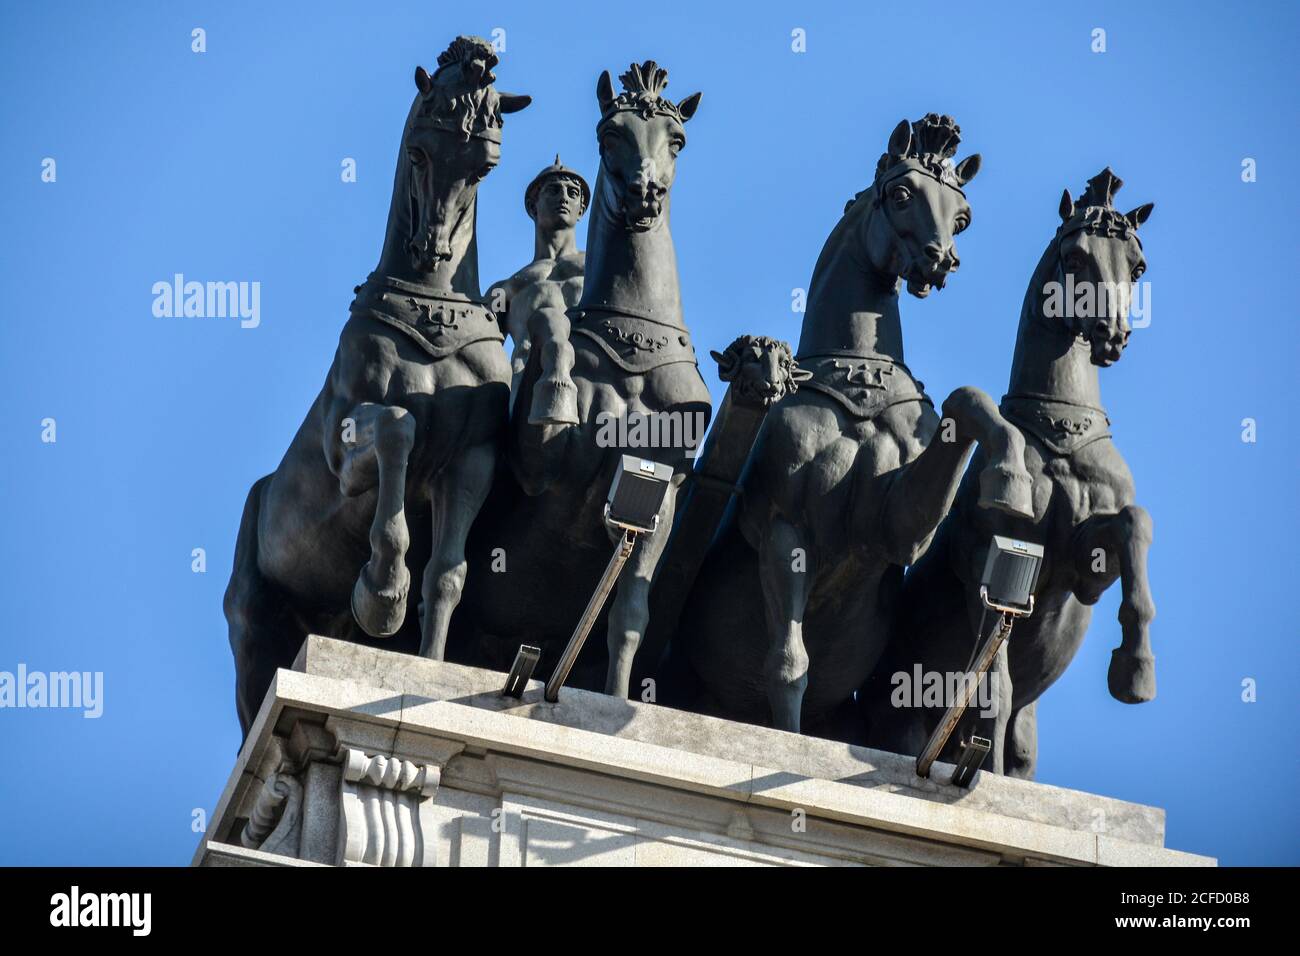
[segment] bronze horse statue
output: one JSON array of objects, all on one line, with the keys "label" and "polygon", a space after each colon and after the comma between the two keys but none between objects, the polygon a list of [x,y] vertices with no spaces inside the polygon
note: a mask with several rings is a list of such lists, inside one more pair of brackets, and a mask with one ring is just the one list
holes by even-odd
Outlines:
[{"label": "bronze horse statue", "polygon": [[[932,547],[907,574],[899,626],[870,686],[864,690],[873,747],[917,755],[943,715],[943,706],[918,706],[893,692],[916,674],[964,673],[974,653],[981,619],[980,574],[991,536],[997,534],[1044,545],[1033,614],[1016,624],[990,674],[986,706],[970,708],[940,759],[955,760],[961,740],[974,733],[992,740],[991,771],[1031,779],[1037,759],[1036,701],[1064,672],[1082,644],[1095,603],[1118,576],[1122,582],[1121,645],[1113,651],[1108,677],[1110,695],[1127,704],[1148,701],[1155,697],[1155,672],[1148,631],[1155,612],[1145,568],[1153,527],[1147,512],[1136,504],[1132,475],[1110,436],[1099,390],[1098,369],[1118,362],[1130,337],[1129,293],[1147,265],[1136,229],[1151,215],[1152,203],[1122,214],[1112,204],[1121,182],[1108,168],[1092,178],[1077,205],[1066,190],[1059,205],[1060,224],[1033,273],[1023,303],[1003,416],[1024,431],[1027,465],[1033,480],[1033,516],[1016,516],[977,508],[977,491],[969,473]],[[972,463],[972,474],[985,465],[982,448]]]},{"label": "bronze horse statue", "polygon": [[[460,36],[440,55],[435,73],[416,68],[417,93],[404,125],[385,239],[378,266],[357,292],[326,382],[276,471],[254,483],[245,506],[224,606],[237,670],[237,709],[246,734],[277,667],[290,666],[306,633],[316,633],[359,640],[390,638],[426,653],[442,644],[465,579],[464,541],[490,487],[506,422],[511,373],[497,319],[480,300],[475,223],[477,186],[499,162],[503,115],[525,108],[531,98],[497,91],[493,85],[497,56],[483,39]],[[411,575],[422,571],[422,619],[418,635],[409,611]]]},{"label": "bronze horse statue", "polygon": [[930,114],[914,124],[903,121],[894,129],[871,186],[848,203],[815,264],[796,359],[811,376],[770,410],[753,446],[735,519],[720,531],[686,605],[662,681],[666,699],[722,716],[848,739],[861,732],[853,712],[855,691],[869,675],[888,639],[906,567],[923,551],[952,501],[971,447],[977,440],[989,457],[977,473],[981,505],[1016,514],[1029,514],[1029,478],[1023,462],[1023,440],[985,393],[960,387],[942,403],[943,422],[905,364],[898,298],[900,279],[917,298],[942,285],[959,264],[953,238],[971,222],[963,187],[979,170],[978,154],[952,165],[961,132],[949,117]]},{"label": "bronze horse statue", "polygon": [[[671,465],[675,473],[654,534],[641,536],[623,571],[608,610],[607,655],[589,644],[569,682],[627,697],[631,666],[649,619],[648,590],[673,521],[675,494],[692,467],[690,433],[702,437],[712,406],[683,317],[669,211],[678,154],[686,142],[684,124],[696,113],[700,93],[675,103],[664,96],[668,72],[650,61],[632,65],[620,78],[624,90],[615,96],[608,71],[598,81],[600,167],[591,202],[582,299],[567,315],[561,298],[535,311],[529,321],[531,350],[514,398],[508,446],[512,476],[501,476],[473,531],[469,547],[471,569],[449,657],[505,670],[521,642],[542,647],[541,671],[551,667],[578,620],[612,550],[614,539],[601,510],[620,456],[625,453]],[[645,445],[651,422],[665,441]]]}]

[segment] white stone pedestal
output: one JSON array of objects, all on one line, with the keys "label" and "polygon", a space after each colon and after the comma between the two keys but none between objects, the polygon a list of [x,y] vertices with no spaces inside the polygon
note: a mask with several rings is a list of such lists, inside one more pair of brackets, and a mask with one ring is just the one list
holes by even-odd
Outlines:
[{"label": "white stone pedestal", "polygon": [[[1163,810],[980,772],[969,791],[915,777],[912,759],[567,688],[555,705],[544,703],[541,683],[533,681],[520,701],[500,696],[505,675],[311,636],[291,671],[279,671],[193,860],[196,865],[538,866],[543,865],[1215,865],[1215,859],[1165,849]],[[948,779],[951,769],[938,764],[933,779]]]}]

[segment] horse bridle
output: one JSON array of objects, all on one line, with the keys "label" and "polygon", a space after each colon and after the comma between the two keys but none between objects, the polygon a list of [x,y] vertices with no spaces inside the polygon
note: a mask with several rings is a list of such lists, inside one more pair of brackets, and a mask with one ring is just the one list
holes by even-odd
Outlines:
[{"label": "horse bridle", "polygon": [[[1124,228],[1117,231],[1108,225],[1105,217],[1099,220],[1088,220],[1085,215],[1075,216],[1061,224],[1054,239],[1055,247],[1055,276],[1059,286],[1064,290],[1067,286],[1065,265],[1061,250],[1064,239],[1078,232],[1083,232],[1090,235],[1101,235],[1108,238],[1134,239],[1141,251],[1143,247],[1135,229]],[[1072,308],[1068,317],[1070,324],[1070,331],[1074,336],[1087,339],[1085,333],[1079,321],[1080,317],[1073,314]],[[1113,214],[1110,209],[1103,212]]]},{"label": "horse bridle", "polygon": [[952,177],[950,179],[934,171],[927,165],[916,162],[903,161],[885,172],[892,172],[897,169],[901,171],[882,180],[878,180],[874,185],[875,194],[872,199],[872,210],[879,209],[883,210],[885,220],[894,240],[901,244],[903,237],[898,229],[891,214],[887,200],[888,187],[910,173],[915,172],[922,174],[957,192],[965,199],[965,193],[955,182],[955,177],[947,167],[943,169]]}]

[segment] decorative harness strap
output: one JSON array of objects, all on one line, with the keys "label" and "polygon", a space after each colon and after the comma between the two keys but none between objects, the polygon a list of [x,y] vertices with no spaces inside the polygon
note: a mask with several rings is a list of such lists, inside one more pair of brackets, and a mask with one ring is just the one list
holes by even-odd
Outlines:
[{"label": "decorative harness strap", "polygon": [[473,343],[481,341],[504,342],[504,336],[494,313],[482,302],[448,291],[435,291],[429,287],[372,273],[365,283],[355,288],[356,296],[349,309],[353,314],[374,319],[402,332],[436,360],[444,359]]},{"label": "decorative harness strap", "polygon": [[1034,436],[1051,451],[1060,456],[1070,456],[1086,445],[1111,436],[1109,429],[1110,422],[1103,408],[1067,401],[1031,392],[1004,396],[1000,404],[1001,413],[1009,421]]},{"label": "decorative harness strap", "polygon": [[831,398],[857,419],[872,420],[886,408],[903,403],[921,401],[933,407],[933,401],[925,394],[923,383],[915,379],[905,364],[888,357],[845,350],[831,350],[797,357],[799,368],[812,372],[812,378],[800,384],[800,389],[813,389]]},{"label": "decorative harness strap", "polygon": [[685,329],[659,321],[646,315],[636,315],[622,308],[615,310],[606,306],[582,309],[569,309],[575,345],[585,342],[591,343],[616,366],[626,373],[640,375],[665,365],[686,362],[699,366],[689,334]]}]

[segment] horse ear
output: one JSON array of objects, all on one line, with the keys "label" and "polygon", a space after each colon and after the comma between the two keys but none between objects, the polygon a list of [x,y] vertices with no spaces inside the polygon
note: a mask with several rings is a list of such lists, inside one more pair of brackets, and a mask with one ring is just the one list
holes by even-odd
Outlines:
[{"label": "horse ear", "polygon": [[702,92],[697,92],[685,98],[678,103],[678,108],[684,122],[690,119],[695,114],[702,97]]},{"label": "horse ear", "polygon": [[597,97],[602,113],[608,112],[614,101],[614,96],[610,74],[607,70],[602,72],[597,85]]},{"label": "horse ear", "polygon": [[422,94],[427,94],[432,87],[432,79],[422,66],[417,65],[414,76],[416,85]]},{"label": "horse ear", "polygon": [[970,156],[958,163],[955,168],[954,172],[960,184],[964,185],[973,180],[980,170],[982,163],[981,155],[977,153]]},{"label": "horse ear", "polygon": [[718,365],[719,369],[719,377],[725,382],[737,363],[737,356],[732,352],[721,353],[714,350],[710,350],[710,355]]},{"label": "horse ear", "polygon": [[522,110],[531,104],[532,100],[531,96],[523,94],[517,94],[502,92],[499,95],[500,110],[504,114],[509,114]]},{"label": "horse ear", "polygon": [[1058,211],[1063,222],[1069,220],[1073,214],[1074,206],[1071,196],[1067,187],[1063,192]]},{"label": "horse ear", "polygon": [[1134,209],[1125,216],[1135,230],[1148,219],[1154,208],[1154,203],[1148,203]]},{"label": "horse ear", "polygon": [[887,147],[889,154],[897,156],[905,156],[910,148],[912,135],[910,122],[904,118],[895,128],[891,134]]}]

